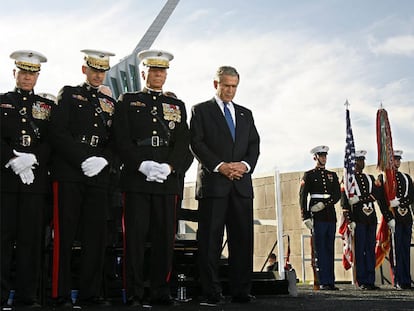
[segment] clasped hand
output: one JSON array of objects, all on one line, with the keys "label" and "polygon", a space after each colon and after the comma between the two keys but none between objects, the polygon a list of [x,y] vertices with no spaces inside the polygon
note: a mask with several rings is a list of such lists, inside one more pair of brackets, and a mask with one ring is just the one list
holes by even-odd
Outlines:
[{"label": "clasped hand", "polygon": [[108,161],[105,158],[101,157],[91,156],[85,160],[81,163],[81,167],[84,174],[88,177],[92,177],[100,173],[105,166],[108,165]]},{"label": "clasped hand", "polygon": [[154,181],[159,183],[163,183],[171,173],[171,168],[169,164],[165,163],[159,163],[154,161],[148,160],[142,162],[139,168],[139,171],[145,175],[147,177],[146,180],[152,182]]},{"label": "clasped hand", "polygon": [[220,173],[228,178],[228,179],[233,180],[238,180],[242,178],[244,173],[248,170],[245,164],[241,162],[232,162],[228,163],[224,162],[218,169]]},{"label": "clasped hand", "polygon": [[20,152],[13,150],[15,157],[11,159],[5,166],[7,168],[11,168],[16,175],[18,175],[23,183],[29,185],[33,183],[35,177],[33,171],[35,164],[38,164],[35,154],[29,153]]}]

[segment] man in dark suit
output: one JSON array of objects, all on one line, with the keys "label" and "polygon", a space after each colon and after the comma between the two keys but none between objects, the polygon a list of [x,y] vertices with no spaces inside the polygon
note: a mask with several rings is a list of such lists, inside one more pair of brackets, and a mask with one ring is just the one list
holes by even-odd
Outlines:
[{"label": "man in dark suit", "polygon": [[[34,91],[41,67],[41,63],[46,62],[46,57],[35,51],[22,50],[14,52],[9,56],[15,60],[16,67],[13,71],[16,84],[14,90],[0,95],[1,151],[0,155],[1,169],[1,206],[0,211],[1,227],[1,271],[0,275],[1,287],[1,304],[8,308],[12,306],[5,306],[11,289],[16,289],[16,296],[21,303],[32,308],[40,308],[38,293],[41,269],[41,254],[43,242],[44,224],[44,218],[47,207],[46,203],[47,195],[50,191],[50,184],[48,174],[48,162],[50,158],[50,147],[47,141],[50,113],[54,102],[38,95]],[[16,243],[15,256],[16,281],[12,281],[13,248]]]},{"label": "man in dark suit", "polygon": [[106,234],[108,194],[110,182],[110,171],[114,158],[111,134],[112,128],[112,120],[115,109],[115,102],[108,87],[102,85],[109,66],[109,58],[115,54],[109,52],[93,50],[82,50],[85,55],[82,71],[86,78],[86,82],[76,86],[64,86],[59,93],[57,106],[52,110],[51,119],[51,133],[50,138],[53,153],[52,170],[54,201],[54,241],[52,291],[52,298],[58,298],[58,302],[69,307],[71,303],[71,289],[76,288],[72,281],[73,270],[71,269],[72,247],[75,240],[81,242],[79,296],[82,305],[107,306],[108,302],[101,298],[102,276],[106,243],[105,238]]},{"label": "man in dark suit", "polygon": [[192,107],[192,117],[190,122],[191,146],[192,152],[199,162],[196,186],[196,197],[198,201],[199,221],[198,227],[200,276],[203,294],[205,299],[200,304],[213,306],[223,302],[222,290],[220,285],[219,272],[219,264],[225,226],[227,234],[229,254],[229,276],[231,292],[233,302],[248,302],[253,298],[250,294],[253,263],[253,191],[251,175],[256,165],[259,154],[259,136],[254,123],[252,112],[248,109],[232,102],[239,83],[239,75],[234,67],[224,66],[218,69],[213,83],[217,93],[212,99]]}]

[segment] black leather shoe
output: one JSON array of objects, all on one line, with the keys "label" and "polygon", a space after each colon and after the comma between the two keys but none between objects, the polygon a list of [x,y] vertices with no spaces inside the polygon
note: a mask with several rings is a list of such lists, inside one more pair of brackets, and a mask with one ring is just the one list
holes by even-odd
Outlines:
[{"label": "black leather shoe", "polygon": [[110,307],[111,305],[111,303],[107,300],[102,297],[93,297],[79,301],[81,305],[99,307]]},{"label": "black leather shoe", "polygon": [[136,296],[129,298],[127,302],[127,305],[131,307],[139,307],[143,304],[141,304],[141,300],[137,297]]},{"label": "black leather shoe", "polygon": [[205,298],[200,301],[200,306],[209,306],[213,307],[224,304],[225,302],[225,298],[221,293],[219,294],[213,295]]},{"label": "black leather shoe", "polygon": [[143,308],[141,309],[151,308],[152,306],[150,302],[145,299],[142,299],[137,296],[132,296],[134,297],[130,297],[127,302],[127,305],[132,308]]},{"label": "black leather shoe", "polygon": [[397,290],[408,290],[412,289],[411,285],[409,284],[396,284],[395,287]]},{"label": "black leather shoe", "polygon": [[339,288],[333,285],[320,285],[320,290],[327,290],[334,291],[339,290]]},{"label": "black leather shoe", "polygon": [[368,286],[368,290],[380,290],[380,287],[379,287],[375,285],[371,285],[373,284],[369,285]]},{"label": "black leather shoe", "polygon": [[169,306],[178,304],[171,296],[167,295],[163,296],[159,296],[152,299],[151,300],[151,304],[156,305]]},{"label": "black leather shoe", "polygon": [[73,309],[73,305],[71,301],[66,299],[60,298],[58,298],[53,301],[53,306],[58,310],[71,310]]},{"label": "black leather shoe", "polygon": [[32,301],[30,302],[24,302],[23,304],[26,309],[39,309],[39,311],[42,307],[41,304],[36,301]]},{"label": "black leather shoe", "polygon": [[232,302],[235,303],[248,303],[256,299],[256,297],[252,295],[249,294],[249,295],[236,296],[232,297]]}]

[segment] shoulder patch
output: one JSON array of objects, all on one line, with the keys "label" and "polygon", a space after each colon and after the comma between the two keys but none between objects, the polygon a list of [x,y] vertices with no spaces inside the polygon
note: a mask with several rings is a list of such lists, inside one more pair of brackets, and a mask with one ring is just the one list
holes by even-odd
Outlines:
[{"label": "shoulder patch", "polygon": [[72,98],[82,101],[83,101],[87,102],[88,100],[87,98],[79,94],[72,94]]},{"label": "shoulder patch", "polygon": [[146,104],[142,102],[138,101],[133,101],[135,102],[130,102],[130,106],[142,107],[146,107]]},{"label": "shoulder patch", "polygon": [[15,108],[12,104],[2,103],[0,105],[1,108],[11,109],[15,109]]}]

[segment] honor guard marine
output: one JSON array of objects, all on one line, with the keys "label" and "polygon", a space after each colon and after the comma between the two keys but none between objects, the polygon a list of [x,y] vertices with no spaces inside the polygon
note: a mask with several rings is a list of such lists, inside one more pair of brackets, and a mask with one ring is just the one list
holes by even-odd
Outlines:
[{"label": "honor guard marine", "polygon": [[[394,150],[393,159],[395,175],[396,189],[396,193],[395,198],[381,205],[381,209],[387,221],[390,230],[394,238],[391,238],[390,260],[394,275],[394,285],[396,289],[401,290],[412,289],[412,280],[410,270],[410,255],[413,217],[412,219],[412,211],[414,200],[414,188],[412,178],[407,174],[399,171],[403,152],[402,150]],[[381,174],[379,180],[383,181],[383,177]],[[395,246],[391,244],[395,242]]]},{"label": "honor guard marine", "polygon": [[379,202],[383,200],[383,193],[382,189],[375,180],[374,176],[363,172],[365,166],[366,150],[357,150],[355,153],[355,190],[353,196],[348,198],[346,191],[342,189],[341,205],[342,205],[344,216],[348,221],[348,227],[353,234],[354,242],[354,247],[353,252],[355,260],[354,268],[356,277],[356,285],[362,290],[376,290],[380,288],[375,285],[375,267],[376,261],[375,254],[377,217],[375,209],[374,202]]},{"label": "honor guard marine", "polygon": [[299,197],[302,216],[305,226],[311,230],[313,236],[319,271],[319,282],[321,290],[335,290],[339,289],[335,286],[334,265],[334,246],[336,226],[336,214],[334,205],[340,200],[340,187],[337,175],[335,172],[325,169],[329,147],[321,145],[310,150],[316,164],[315,168],[306,172],[301,180]]}]

